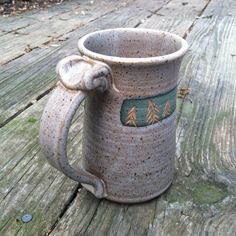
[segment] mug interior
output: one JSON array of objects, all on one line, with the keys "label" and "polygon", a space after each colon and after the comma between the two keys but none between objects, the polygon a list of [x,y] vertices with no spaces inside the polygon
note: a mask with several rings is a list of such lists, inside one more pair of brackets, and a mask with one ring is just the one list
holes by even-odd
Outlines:
[{"label": "mug interior", "polygon": [[117,58],[121,58],[125,61],[130,60],[130,62],[135,61],[135,59],[149,59],[158,58],[162,57],[164,60],[167,55],[178,54],[177,57],[178,57],[184,54],[187,49],[187,44],[185,40],[178,36],[173,34],[162,31],[144,29],[124,28],[115,29],[99,31],[87,35],[82,38],[79,42],[79,48],[82,53],[87,56],[104,61],[111,59]]}]

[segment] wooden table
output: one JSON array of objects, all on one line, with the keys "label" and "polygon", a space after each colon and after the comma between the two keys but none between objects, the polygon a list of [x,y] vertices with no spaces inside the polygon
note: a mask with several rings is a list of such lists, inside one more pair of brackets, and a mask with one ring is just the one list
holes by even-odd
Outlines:
[{"label": "wooden table", "polygon": [[[33,11],[10,17],[0,17],[0,46],[1,50],[0,65],[0,155],[0,235],[22,235],[26,236],[47,235],[53,236],[58,235],[68,236],[75,235],[95,236],[100,235],[149,235],[236,235],[236,79],[236,0],[98,0],[93,1],[71,0],[42,11]],[[41,113],[55,83],[55,65],[63,57],[77,52],[76,43],[81,36],[95,30],[115,27],[140,27],[167,30],[182,36],[189,42],[190,48],[183,61],[180,73],[178,108],[177,151],[176,160],[177,174],[172,186],[169,190],[158,198],[144,204],[126,205],[97,199],[75,182],[66,177],[50,166],[41,153],[38,142],[38,132]],[[81,152],[81,118],[84,112],[80,110],[71,130],[69,148],[69,152],[74,154],[74,161],[78,163]],[[21,217],[29,212],[34,218],[28,223],[22,223]]]}]

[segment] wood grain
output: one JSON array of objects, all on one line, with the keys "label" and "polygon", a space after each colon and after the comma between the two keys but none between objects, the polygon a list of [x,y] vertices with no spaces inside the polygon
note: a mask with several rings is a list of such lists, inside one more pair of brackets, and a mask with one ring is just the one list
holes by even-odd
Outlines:
[{"label": "wood grain", "polygon": [[192,172],[199,171],[206,177],[216,181],[223,182],[231,187],[235,187],[236,174],[235,166],[236,167],[234,147],[235,138],[233,133],[235,128],[235,85],[234,75],[236,71],[235,64],[235,57],[231,55],[235,52],[235,48],[232,42],[236,39],[235,34],[236,30],[235,17],[224,16],[222,17],[214,16],[210,19],[206,19],[199,21],[192,31],[199,39],[192,42],[190,50],[193,52],[188,54],[184,61],[185,70],[182,71],[182,78],[180,86],[186,87],[190,87],[191,91],[190,95],[183,103],[181,116],[179,120],[179,129],[178,133],[181,152],[180,157],[181,165],[185,167],[183,172],[187,174]]},{"label": "wood grain", "polygon": [[41,46],[44,44],[51,42],[57,38],[80,27],[85,24],[113,10],[117,7],[121,6],[128,2],[128,0],[126,2],[120,1],[112,1],[102,0],[100,1],[94,1],[92,5],[88,0],[82,4],[77,3],[77,6],[70,11],[57,15],[50,16],[43,20],[30,24],[30,23],[24,27],[19,26],[12,32],[1,36],[0,47],[2,48],[1,53],[0,65],[8,62],[18,57],[23,55],[33,49]]}]

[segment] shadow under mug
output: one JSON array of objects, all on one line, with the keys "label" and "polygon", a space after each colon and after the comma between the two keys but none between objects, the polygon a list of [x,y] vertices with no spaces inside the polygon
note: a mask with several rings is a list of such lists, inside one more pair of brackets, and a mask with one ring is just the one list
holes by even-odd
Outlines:
[{"label": "shadow under mug", "polygon": [[[173,179],[175,170],[174,165],[176,145],[175,137],[176,127],[176,90],[179,70],[182,58],[186,52],[188,47],[187,42],[179,36],[163,31],[146,29],[123,28],[98,31],[87,35],[79,39],[78,46],[81,56],[75,55],[64,58],[58,64],[56,69],[59,80],[55,89],[50,97],[42,115],[40,131],[40,141],[42,149],[50,164],[74,180],[79,182],[98,198],[105,198],[119,202],[131,203],[149,200],[159,195],[169,187]],[[69,129],[76,111],[85,98],[82,150],[82,163],[79,168],[75,168],[69,163],[67,155],[67,142]]]}]

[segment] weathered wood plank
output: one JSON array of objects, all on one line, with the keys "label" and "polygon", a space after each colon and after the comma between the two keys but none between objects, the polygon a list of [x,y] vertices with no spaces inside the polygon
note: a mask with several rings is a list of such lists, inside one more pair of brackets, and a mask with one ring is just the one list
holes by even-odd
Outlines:
[{"label": "weathered wood plank", "polygon": [[[188,54],[184,59],[181,71],[181,86],[191,87],[191,93],[189,97],[180,102],[178,130],[179,140],[177,160],[177,176],[170,190],[159,198],[147,203],[132,206],[115,204],[105,200],[100,201],[92,197],[90,193],[82,190],[50,235],[69,235],[74,234],[89,235],[94,232],[98,235],[227,235],[235,235],[236,229],[236,216],[234,208],[236,197],[235,178],[236,174],[235,149],[235,125],[236,121],[235,104],[236,98],[235,94],[236,83],[233,79],[235,71],[235,45],[231,42],[235,42],[236,30],[235,17],[229,17],[227,12],[235,9],[227,9],[227,1],[221,1],[221,7],[215,7],[217,2],[213,1],[203,14],[208,17],[211,13],[214,16],[198,19],[187,39],[191,46]],[[96,204],[86,209],[86,199],[90,203],[92,198]],[[87,211],[80,211],[81,204]],[[148,27],[146,21],[144,27]]]},{"label": "weathered wood plank", "polygon": [[0,64],[6,63],[26,53],[34,48],[38,47],[64,34],[74,30],[84,24],[99,17],[100,16],[109,12],[120,6],[124,5],[124,2],[118,1],[114,1],[103,0],[99,1],[95,1],[92,5],[88,0],[86,3],[76,7],[75,10],[60,14],[51,18],[47,18],[45,21],[41,21],[24,28],[2,36],[0,38],[1,55]]},{"label": "weathered wood plank", "polygon": [[150,18],[146,19],[140,26],[140,27],[147,28],[151,28],[155,29],[164,30],[183,36],[186,34],[199,15],[200,15],[203,10],[202,6],[206,7],[206,0],[192,0],[189,2],[185,2],[178,0],[180,1],[174,0],[176,1],[172,1],[161,9],[158,12],[153,14]]},{"label": "weathered wood plank", "polygon": [[[0,235],[32,235],[41,235],[46,234],[55,221],[59,216],[70,200],[73,194],[77,192],[78,184],[65,177],[46,163],[43,157],[38,144],[39,117],[47,99],[46,97],[36,104],[38,106],[33,106],[3,128],[1,129],[0,144],[1,155],[0,162],[1,169],[0,180],[0,207],[1,211],[0,222]],[[70,144],[69,149],[75,156],[80,156],[81,152],[80,144],[81,136],[80,132],[82,120],[80,111],[70,134]],[[25,224],[21,222],[21,218],[24,213],[29,213],[33,215],[33,219],[31,223]],[[76,150],[73,146],[77,146]]]},{"label": "weathered wood plank", "polygon": [[[234,44],[236,28],[235,21],[235,17],[226,17],[219,19],[214,17],[210,20],[204,20],[204,24],[208,26],[204,33],[210,36],[203,35],[200,42],[192,44],[191,50],[195,53],[200,46],[203,50],[190,57],[190,55],[186,58],[187,62],[186,67],[190,67],[191,70],[182,72],[185,73],[184,80],[180,82],[182,86],[190,86],[191,90],[189,98],[183,105],[182,115],[180,121],[180,128],[179,133],[181,145],[184,145],[181,149],[181,158],[186,167],[184,168],[186,173],[194,171],[192,165],[195,167],[201,167],[202,171],[214,179],[234,186],[236,182],[235,170],[236,164],[234,160],[235,156],[234,149],[234,142],[235,138],[233,134],[235,119],[235,81],[233,78],[236,71],[234,54],[235,50]],[[199,31],[203,31],[203,27],[199,24]],[[184,141],[181,140],[182,132],[184,132]]]},{"label": "weathered wood plank", "polygon": [[59,59],[64,57],[77,51],[77,46],[76,46],[78,38],[89,32],[100,29],[116,27],[133,27],[141,22],[141,20],[146,18],[151,15],[150,10],[158,9],[167,2],[160,0],[158,2],[153,0],[146,3],[140,0],[139,0],[134,3],[134,5],[123,7],[92,22],[62,37],[69,38],[65,41],[61,42],[53,42],[61,45],[57,47],[48,46],[48,48],[36,49],[20,58],[17,59],[5,66],[0,72],[0,125],[4,123],[7,119],[15,114],[33,101],[46,90],[53,86],[55,79],[55,74],[54,69]]},{"label": "weathered wood plank", "polygon": [[90,1],[81,1],[79,2],[75,0],[72,0],[68,1],[64,1],[63,4],[55,5],[47,9],[41,10],[35,10],[27,11],[16,16],[10,17],[6,17],[0,16],[0,30],[4,33],[2,34],[6,34],[9,32],[24,28],[29,26],[38,22],[43,22],[48,20],[51,18],[67,12],[79,11],[83,10],[85,4],[85,6],[91,5]]}]

